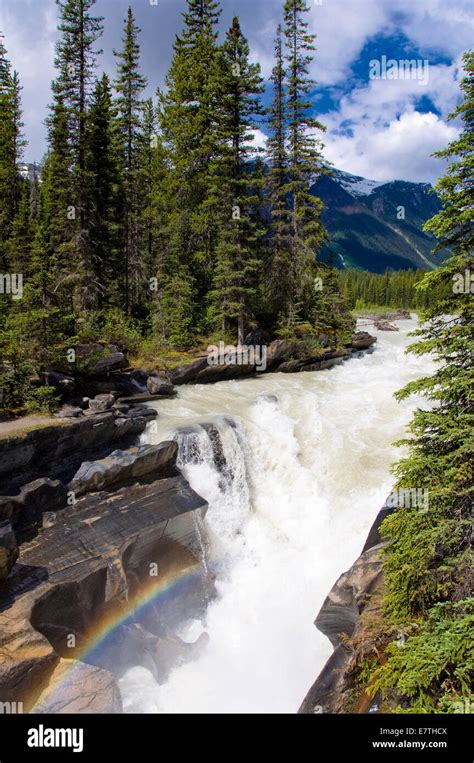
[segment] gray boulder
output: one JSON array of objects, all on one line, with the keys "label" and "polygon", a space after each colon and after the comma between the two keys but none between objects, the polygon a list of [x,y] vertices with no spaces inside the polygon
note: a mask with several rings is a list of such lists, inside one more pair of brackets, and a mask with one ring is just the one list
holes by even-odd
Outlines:
[{"label": "gray boulder", "polygon": [[352,339],[352,348],[355,350],[364,350],[370,348],[377,341],[376,337],[371,336],[368,332],[360,331],[353,334]]},{"label": "gray boulder", "polygon": [[374,321],[374,325],[375,329],[382,331],[399,332],[399,327],[387,320],[381,319]]},{"label": "gray boulder", "polygon": [[114,371],[119,370],[128,366],[128,361],[125,355],[114,345],[108,345],[97,343],[83,344],[76,347],[76,353],[79,359],[83,361],[89,367],[89,372],[98,376],[106,375]]},{"label": "gray boulder", "polygon": [[99,394],[93,399],[89,400],[89,409],[95,412],[104,412],[112,408],[115,402],[115,396],[109,393],[110,394]]},{"label": "gray boulder", "polygon": [[63,405],[61,409],[55,414],[55,417],[60,418],[77,418],[83,414],[83,409],[77,406],[67,405]]},{"label": "gray boulder", "polygon": [[45,376],[45,384],[48,386],[54,387],[58,392],[70,395],[75,391],[75,381],[72,375],[51,369],[48,369]]},{"label": "gray boulder", "polygon": [[178,447],[176,442],[165,442],[157,445],[149,445],[132,448],[126,451],[116,450],[107,457],[97,461],[83,463],[68,486],[77,496],[92,492],[96,492],[133,481],[139,482],[143,477],[152,477],[165,476],[173,473],[175,467]]},{"label": "gray boulder", "polygon": [[147,380],[147,389],[151,395],[159,395],[168,396],[174,394],[175,391],[172,383],[166,379],[156,376],[150,376]]}]

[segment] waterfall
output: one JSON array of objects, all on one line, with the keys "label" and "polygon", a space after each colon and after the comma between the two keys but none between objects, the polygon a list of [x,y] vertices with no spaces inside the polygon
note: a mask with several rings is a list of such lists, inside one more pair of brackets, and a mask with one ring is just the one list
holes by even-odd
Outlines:
[{"label": "waterfall", "polygon": [[216,417],[212,424],[206,422],[177,430],[171,437],[179,444],[177,464],[194,489],[209,502],[209,510],[206,520],[210,529],[220,538],[231,537],[242,527],[250,511],[250,482],[247,465],[248,444],[238,422],[227,417]]},{"label": "waterfall", "polygon": [[417,400],[396,402],[392,394],[409,381],[431,371],[431,360],[404,355],[414,321],[403,321],[399,333],[380,333],[376,352],[328,371],[290,375],[274,374],[246,380],[182,387],[177,398],[156,404],[160,414],[156,427],[145,436],[150,443],[174,438],[179,444],[178,464],[193,488],[208,501],[210,507],[204,522],[208,562],[215,575],[218,595],[209,607],[205,619],[186,623],[180,636],[191,643],[205,631],[210,635],[206,648],[194,662],[175,668],[164,685],[158,686],[150,673],[140,666],[129,671],[119,683],[126,712],[193,712],[296,712],[306,692],[332,651],[329,641],[314,628],[313,621],[333,583],[359,555],[369,529],[392,486],[391,464],[401,455],[392,443],[402,437]]}]

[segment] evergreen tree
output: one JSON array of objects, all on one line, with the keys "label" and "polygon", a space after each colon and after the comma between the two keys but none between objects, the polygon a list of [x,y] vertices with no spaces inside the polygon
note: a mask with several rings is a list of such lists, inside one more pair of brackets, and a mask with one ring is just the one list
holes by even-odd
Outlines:
[{"label": "evergreen tree", "polygon": [[[411,383],[398,394],[401,399],[416,391],[435,404],[427,410],[417,409],[410,427],[409,456],[397,466],[398,488],[428,490],[430,508],[424,513],[416,507],[399,509],[383,523],[383,532],[390,542],[387,550],[385,606],[397,623],[417,622],[417,632],[408,624],[409,635],[402,650],[393,645],[388,647],[389,660],[377,672],[375,688],[397,693],[406,707],[424,712],[453,712],[453,703],[459,695],[470,696],[469,674],[472,669],[472,639],[467,626],[472,623],[472,556],[470,550],[472,531],[474,396],[473,348],[474,344],[474,304],[471,290],[466,287],[466,271],[471,275],[474,267],[473,245],[474,195],[472,182],[474,159],[474,53],[464,55],[465,75],[461,84],[463,99],[451,118],[461,117],[462,133],[444,150],[436,154],[449,160],[447,173],[436,186],[444,207],[425,227],[439,239],[438,247],[449,247],[454,255],[438,270],[426,275],[419,288],[428,291],[440,285],[450,288],[425,311],[423,326],[415,333],[420,339],[409,349],[417,355],[431,354],[438,363],[434,375]],[[444,645],[443,653],[437,656],[441,638]],[[426,654],[430,655],[429,670],[426,666]]]},{"label": "evergreen tree", "polygon": [[124,211],[122,236],[124,255],[123,278],[123,291],[125,311],[128,315],[137,308],[143,287],[143,270],[141,260],[141,201],[139,196],[140,174],[139,154],[140,148],[141,124],[144,105],[141,95],[147,84],[146,78],[139,71],[140,48],[137,39],[141,30],[135,25],[135,21],[131,7],[129,7],[124,31],[122,51],[115,54],[119,62],[115,88],[118,94],[116,103],[118,115],[118,127],[121,138],[122,171],[123,179]]},{"label": "evergreen tree", "polygon": [[257,290],[260,263],[257,256],[259,236],[264,232],[258,226],[258,209],[259,199],[256,174],[246,166],[253,152],[251,145],[256,116],[262,111],[257,97],[263,91],[259,65],[248,63],[249,45],[241,31],[239,20],[235,16],[221,51],[217,55],[211,84],[215,99],[216,131],[219,149],[216,159],[210,165],[210,190],[213,197],[212,208],[219,219],[214,280],[210,295],[214,316],[221,326],[224,336],[228,328],[237,328],[237,342],[242,345],[245,337],[245,322],[252,317]]},{"label": "evergreen tree", "polygon": [[270,244],[270,257],[266,267],[268,287],[268,300],[275,317],[284,318],[288,299],[293,287],[290,277],[291,270],[290,217],[288,206],[288,190],[287,186],[288,176],[287,133],[285,95],[285,67],[281,26],[278,26],[275,44],[275,56],[276,62],[272,72],[273,100],[269,113],[269,136],[267,145],[269,165],[267,183],[269,204],[271,211]]},{"label": "evergreen tree", "polygon": [[21,179],[18,168],[18,164],[21,159],[25,143],[22,135],[21,106],[21,89],[18,73],[11,71],[11,66],[6,56],[6,50],[0,34],[0,265],[5,272],[10,266],[8,259],[8,241],[11,235],[14,220],[19,208],[21,193]]},{"label": "evergreen tree", "polygon": [[90,302],[99,309],[105,304],[119,304],[120,296],[117,278],[120,266],[118,246],[119,210],[118,196],[120,183],[118,175],[118,165],[114,140],[114,113],[110,83],[108,76],[104,74],[96,83],[88,118],[86,165],[88,181],[87,194],[87,215],[89,226],[89,242],[90,260],[92,267],[90,289],[91,294]]},{"label": "evergreen tree", "polygon": [[143,254],[142,258],[145,270],[143,282],[145,283],[147,275],[151,275],[151,270],[153,266],[154,250],[154,227],[152,201],[154,184],[155,154],[158,149],[158,141],[156,115],[152,99],[148,99],[145,103],[143,116],[142,133],[142,145],[140,158],[141,176],[140,183],[142,203],[142,223],[143,233],[142,246]]},{"label": "evergreen tree", "polygon": [[[95,44],[102,33],[102,18],[93,16],[89,13],[96,0],[56,0],[60,11],[59,29],[61,37],[56,46],[55,65],[59,73],[53,85],[54,103],[53,108],[64,109],[66,138],[70,155],[70,163],[67,173],[69,188],[66,206],[56,212],[63,217],[74,215],[75,226],[67,226],[71,236],[69,243],[72,256],[72,268],[78,276],[76,284],[77,309],[94,307],[96,298],[96,288],[94,284],[94,267],[90,248],[89,221],[87,217],[87,192],[88,188],[86,163],[88,110],[97,56],[100,52],[94,49]],[[56,227],[61,227],[61,223],[55,222]]]},{"label": "evergreen tree", "polygon": [[34,220],[32,212],[31,197],[31,185],[28,179],[23,179],[20,184],[20,198],[18,210],[12,225],[10,237],[8,243],[8,260],[14,273],[23,274],[24,281],[31,275],[31,249],[34,237]]},{"label": "evergreen tree", "polygon": [[286,47],[287,81],[288,142],[289,156],[288,179],[286,189],[291,198],[291,260],[289,264],[289,293],[284,295],[286,319],[290,324],[296,320],[303,307],[302,301],[304,293],[309,293],[310,285],[313,280],[315,256],[325,237],[325,232],[320,219],[322,210],[321,201],[310,194],[310,185],[323,170],[320,141],[314,135],[314,131],[326,129],[312,114],[313,105],[308,98],[315,84],[308,75],[314,45],[315,35],[309,33],[304,14],[310,12],[306,0],[286,0],[284,7],[284,34]]},{"label": "evergreen tree", "polygon": [[167,321],[167,306],[173,306],[168,318],[170,332],[175,335],[177,326],[184,332],[183,341],[189,341],[192,325],[197,326],[203,317],[202,310],[212,279],[216,243],[217,225],[209,199],[209,165],[217,150],[216,122],[212,109],[212,94],[209,84],[213,71],[217,48],[217,34],[216,27],[220,13],[219,4],[213,0],[188,0],[188,9],[184,15],[185,27],[183,34],[176,39],[172,63],[166,80],[167,90],[161,96],[160,123],[169,164],[168,192],[172,201],[167,228],[167,262],[163,263],[167,274],[163,284],[161,312],[163,323]]}]

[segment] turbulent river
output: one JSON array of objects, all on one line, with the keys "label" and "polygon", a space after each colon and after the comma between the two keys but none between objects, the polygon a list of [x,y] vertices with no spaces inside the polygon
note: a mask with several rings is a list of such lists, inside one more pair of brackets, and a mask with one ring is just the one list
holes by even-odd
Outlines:
[{"label": "turbulent river", "polygon": [[[272,374],[248,380],[224,382],[209,386],[180,387],[178,398],[158,403],[159,418],[146,437],[148,443],[176,438],[180,446],[179,465],[193,488],[210,503],[203,530],[208,539],[207,562],[216,576],[218,596],[209,607],[204,622],[190,620],[179,635],[191,643],[205,630],[211,638],[203,653],[193,662],[175,668],[164,685],[159,686],[148,671],[140,666],[129,670],[119,682],[126,712],[171,713],[295,713],[332,650],[329,642],[313,625],[314,618],[337,577],[356,561],[371,525],[394,483],[389,467],[401,452],[391,444],[402,436],[417,401],[396,402],[392,394],[406,383],[430,370],[429,360],[404,354],[414,322],[402,321],[399,333],[379,333],[375,352],[328,371],[290,375]],[[220,471],[215,467],[211,440],[204,424],[216,424],[228,468]]]}]

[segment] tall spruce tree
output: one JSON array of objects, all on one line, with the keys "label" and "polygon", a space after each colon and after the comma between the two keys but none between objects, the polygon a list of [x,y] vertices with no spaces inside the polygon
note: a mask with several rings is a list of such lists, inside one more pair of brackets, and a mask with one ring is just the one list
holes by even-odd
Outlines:
[{"label": "tall spruce tree", "polygon": [[87,216],[89,228],[89,247],[93,281],[90,286],[92,301],[98,309],[106,305],[120,305],[120,293],[117,275],[120,271],[119,233],[119,214],[120,208],[119,195],[120,183],[116,150],[114,112],[110,81],[105,73],[96,83],[89,112],[86,151],[87,189]]},{"label": "tall spruce tree", "polygon": [[142,229],[141,250],[141,258],[143,273],[143,289],[141,317],[147,318],[150,308],[156,306],[156,301],[160,298],[162,285],[161,281],[163,260],[166,259],[166,233],[167,211],[169,206],[167,182],[168,172],[165,153],[161,136],[158,132],[158,114],[151,98],[146,101],[143,117],[140,157],[140,197],[142,201],[141,225]]},{"label": "tall spruce tree", "polygon": [[258,240],[264,231],[259,228],[258,212],[259,198],[256,174],[246,165],[254,151],[251,144],[256,127],[256,116],[262,112],[259,100],[262,84],[259,65],[249,63],[249,45],[242,33],[238,20],[235,16],[222,47],[216,57],[211,85],[213,93],[218,153],[210,165],[210,190],[213,197],[211,205],[219,222],[217,237],[215,272],[210,296],[214,315],[224,334],[230,328],[236,328],[238,345],[244,344],[246,322],[253,317],[260,265],[258,257]]},{"label": "tall spruce tree", "polygon": [[125,23],[122,52],[115,53],[118,60],[118,73],[114,84],[118,95],[116,101],[119,134],[121,138],[122,181],[124,200],[124,210],[122,235],[124,256],[123,273],[123,296],[126,314],[130,314],[137,309],[143,289],[143,270],[141,260],[141,238],[142,234],[140,188],[140,165],[139,161],[142,120],[144,105],[142,94],[148,82],[139,69],[140,49],[137,39],[141,30],[137,27],[131,7],[129,7]]},{"label": "tall spruce tree", "polygon": [[94,285],[94,268],[91,257],[89,231],[89,222],[87,218],[87,192],[88,188],[86,162],[87,120],[97,56],[101,51],[95,49],[95,44],[102,33],[102,18],[91,15],[90,11],[95,4],[95,0],[56,0],[60,13],[59,29],[61,36],[56,46],[55,65],[59,73],[53,85],[54,102],[65,111],[66,121],[64,126],[67,133],[66,139],[71,153],[71,162],[67,176],[70,186],[66,208],[57,210],[60,215],[74,217],[75,223],[70,248],[73,253],[73,269],[78,275],[75,294],[77,309],[95,307],[96,289]]},{"label": "tall spruce tree", "polygon": [[160,312],[164,324],[169,323],[169,330],[173,336],[183,331],[183,341],[189,341],[192,331],[202,319],[202,310],[212,279],[216,240],[216,222],[209,201],[209,164],[216,152],[216,124],[211,105],[212,95],[209,85],[217,50],[217,24],[220,14],[219,4],[213,0],[188,0],[188,7],[184,17],[185,27],[181,36],[176,39],[173,58],[166,82],[166,92],[161,94],[160,123],[170,167],[168,191],[173,202],[167,227],[167,260]]},{"label": "tall spruce tree", "polygon": [[290,217],[288,202],[288,164],[285,77],[286,75],[281,26],[278,26],[275,44],[275,65],[272,72],[273,99],[268,118],[269,134],[267,149],[269,166],[267,178],[267,188],[271,217],[269,249],[269,257],[266,264],[267,300],[275,318],[284,318],[293,285],[291,281],[291,240]]},{"label": "tall spruce tree", "polygon": [[25,143],[22,133],[21,90],[18,73],[11,70],[11,65],[7,58],[7,53],[0,34],[0,265],[5,272],[10,266],[8,255],[8,242],[11,235],[15,217],[19,209],[22,184],[18,164],[22,157]]},{"label": "tall spruce tree", "polygon": [[436,271],[425,276],[419,288],[430,292],[442,285],[442,295],[423,313],[423,324],[416,334],[420,339],[409,349],[417,355],[432,354],[438,365],[433,375],[411,383],[399,393],[399,398],[419,392],[435,405],[427,410],[418,408],[410,425],[409,454],[397,467],[398,489],[426,489],[429,497],[429,510],[420,512],[419,507],[400,508],[384,522],[382,529],[390,543],[387,549],[385,607],[395,623],[407,624],[407,637],[402,650],[393,643],[387,648],[388,660],[377,672],[374,687],[399,698],[401,705],[413,712],[456,712],[457,699],[471,696],[472,662],[472,558],[471,554],[474,445],[473,439],[474,423],[474,304],[471,278],[474,271],[474,190],[472,181],[474,165],[474,56],[472,52],[464,55],[465,75],[461,84],[463,99],[451,118],[460,118],[462,127],[459,137],[436,155],[448,159],[447,173],[436,186],[444,208],[425,225],[439,240],[438,248],[450,248],[453,256]]},{"label": "tall spruce tree", "polygon": [[308,98],[316,83],[309,77],[309,67],[314,49],[315,35],[308,32],[308,22],[304,19],[310,8],[304,0],[286,0],[284,7],[284,31],[287,67],[286,71],[289,161],[286,189],[290,197],[290,221],[291,227],[290,260],[287,265],[289,276],[289,292],[282,295],[285,302],[285,321],[290,324],[295,322],[304,308],[304,295],[311,293],[311,285],[314,275],[314,265],[316,254],[325,238],[325,233],[321,220],[322,202],[310,194],[310,185],[323,170],[320,140],[315,135],[315,131],[324,131],[324,127],[313,115],[314,106]]},{"label": "tall spruce tree", "polygon": [[18,210],[12,225],[10,237],[8,243],[8,260],[14,273],[22,274],[24,280],[31,276],[31,249],[34,237],[34,219],[31,201],[32,191],[31,184],[28,178],[22,178],[20,185],[20,197]]}]

